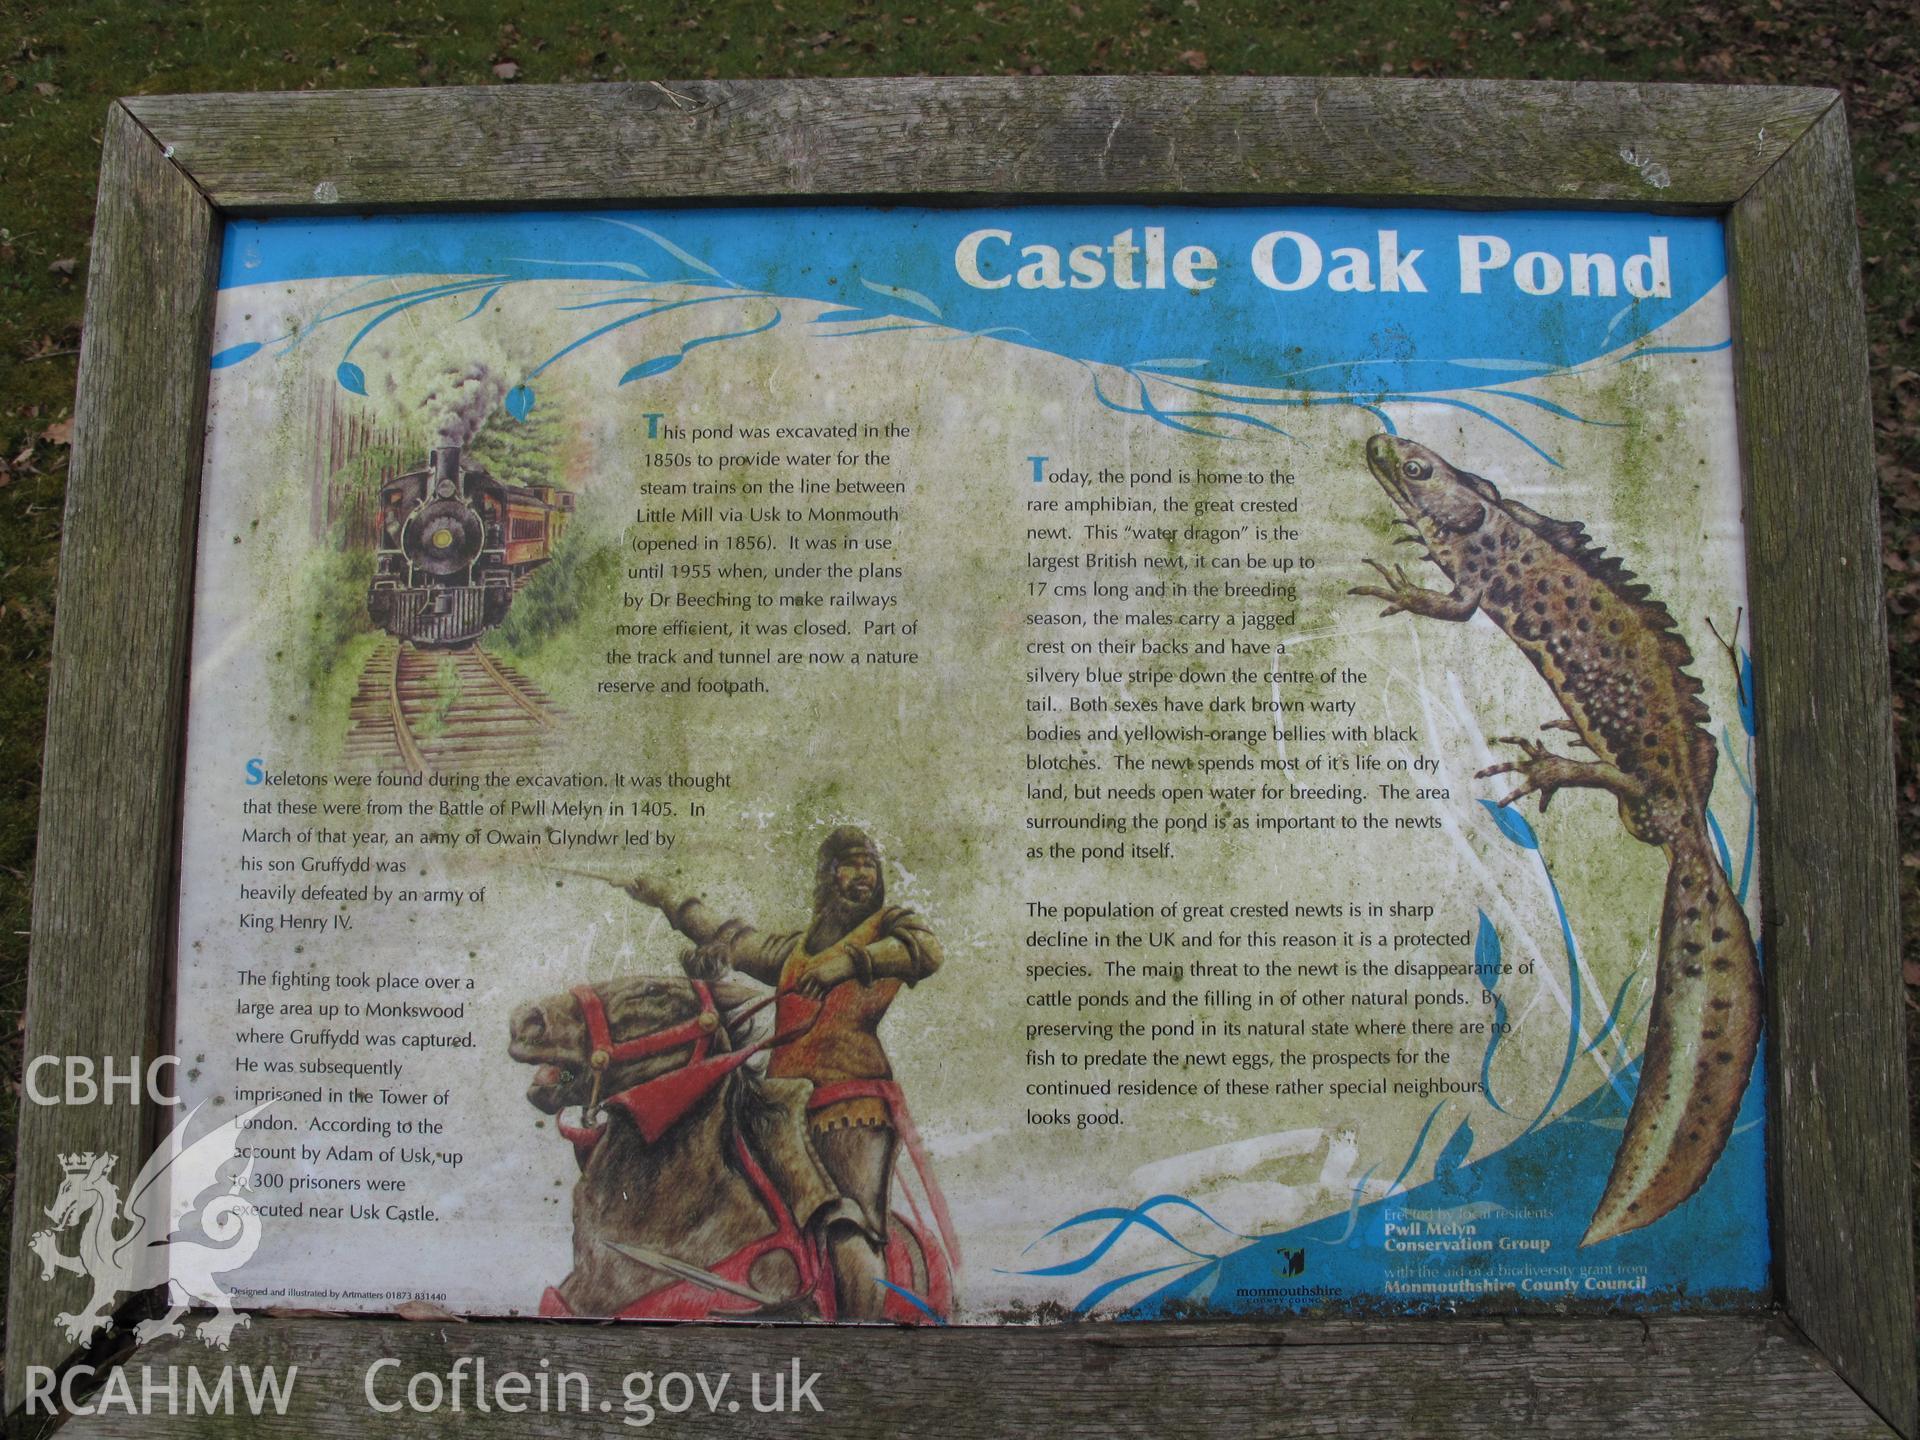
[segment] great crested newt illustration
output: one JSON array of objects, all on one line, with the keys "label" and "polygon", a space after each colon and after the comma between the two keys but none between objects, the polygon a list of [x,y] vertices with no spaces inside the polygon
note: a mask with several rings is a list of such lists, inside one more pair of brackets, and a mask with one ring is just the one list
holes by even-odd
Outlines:
[{"label": "great crested newt illustration", "polygon": [[1755,1055],[1761,1021],[1760,971],[1749,925],[1710,842],[1706,813],[1717,761],[1699,681],[1684,671],[1694,658],[1669,613],[1623,565],[1591,542],[1581,524],[1545,517],[1417,443],[1381,433],[1367,442],[1368,465],[1413,532],[1400,541],[1417,544],[1454,585],[1450,592],[1420,587],[1399,567],[1368,560],[1385,582],[1351,591],[1387,601],[1387,611],[1460,622],[1482,611],[1512,640],[1549,685],[1566,716],[1541,727],[1568,731],[1594,758],[1564,758],[1531,738],[1501,737],[1521,751],[1520,759],[1483,769],[1477,778],[1511,772],[1523,781],[1501,804],[1537,793],[1542,812],[1562,787],[1596,788],[1614,796],[1628,833],[1665,851],[1669,867],[1660,925],[1656,975],[1640,1081],[1608,1181],[1582,1243],[1593,1244],[1650,1224],[1689,1198],[1705,1180],[1729,1138]]}]

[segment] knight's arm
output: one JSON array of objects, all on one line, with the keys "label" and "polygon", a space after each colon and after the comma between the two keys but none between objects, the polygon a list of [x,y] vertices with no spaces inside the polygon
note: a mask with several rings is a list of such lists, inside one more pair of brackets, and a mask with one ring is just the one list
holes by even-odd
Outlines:
[{"label": "knight's arm", "polygon": [[676,900],[664,886],[644,875],[637,877],[624,888],[633,898],[659,909],[671,926],[703,950],[710,950],[732,968],[770,985],[776,983],[792,943],[781,944],[784,937],[766,935],[739,919],[722,916],[699,897],[690,895]]},{"label": "knight's arm", "polygon": [[939,942],[923,919],[910,910],[890,911],[883,926],[883,937],[864,947],[850,947],[855,978],[866,985],[881,979],[898,979],[912,985],[938,970],[943,958]]}]

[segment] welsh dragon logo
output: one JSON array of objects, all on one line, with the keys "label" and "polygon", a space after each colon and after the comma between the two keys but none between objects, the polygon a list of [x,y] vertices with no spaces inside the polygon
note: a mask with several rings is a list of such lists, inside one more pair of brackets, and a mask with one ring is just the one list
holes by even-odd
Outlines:
[{"label": "welsh dragon logo", "polygon": [[[233,1329],[249,1324],[213,1277],[246,1264],[259,1245],[261,1222],[255,1204],[242,1193],[250,1187],[252,1159],[223,1183],[221,1171],[237,1158],[240,1132],[268,1106],[263,1103],[190,1143],[185,1138],[199,1107],[188,1114],[141,1167],[124,1202],[109,1177],[118,1161],[114,1154],[78,1153],[59,1157],[66,1177],[47,1215],[53,1225],[34,1234],[28,1245],[43,1263],[43,1280],[63,1271],[90,1278],[94,1289],[86,1308],[54,1317],[69,1340],[84,1345],[109,1323],[111,1307],[121,1294],[167,1284],[170,1308],[165,1316],[135,1326],[140,1343],[186,1334],[180,1318],[194,1301],[217,1311],[196,1329],[197,1338],[211,1348],[228,1349]],[[78,1248],[72,1255],[59,1250],[56,1236],[78,1228]]]}]

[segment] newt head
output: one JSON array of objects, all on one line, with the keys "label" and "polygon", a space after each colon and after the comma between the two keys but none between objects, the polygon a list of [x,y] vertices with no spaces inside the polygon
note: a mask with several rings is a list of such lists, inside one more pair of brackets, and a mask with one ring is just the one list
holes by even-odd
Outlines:
[{"label": "newt head", "polygon": [[1380,484],[1403,514],[1430,541],[1474,532],[1485,522],[1489,504],[1499,504],[1499,496],[1484,479],[1457,470],[1436,453],[1413,441],[1384,433],[1371,436],[1366,447],[1367,463]]}]

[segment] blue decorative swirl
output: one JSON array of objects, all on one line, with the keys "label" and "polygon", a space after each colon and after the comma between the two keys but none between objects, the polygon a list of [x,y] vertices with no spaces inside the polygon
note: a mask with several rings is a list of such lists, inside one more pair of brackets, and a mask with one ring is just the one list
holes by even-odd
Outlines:
[{"label": "blue decorative swirl", "polygon": [[1592,1054],[1613,1033],[1618,1023],[1627,994],[1635,978],[1635,974],[1630,974],[1621,984],[1603,1025],[1582,1053]]},{"label": "blue decorative swirl", "polygon": [[1496,995],[1494,999],[1495,1013],[1482,1061],[1480,1087],[1488,1103],[1498,1112],[1504,1114],[1510,1113],[1496,1098],[1491,1088],[1491,1068],[1496,1051],[1510,1028],[1505,999]]},{"label": "blue decorative swirl", "polygon": [[1608,364],[1618,365],[1653,356],[1673,354],[1694,354],[1711,353],[1730,349],[1731,337],[1715,342],[1692,345],[1673,345],[1641,346],[1624,355],[1613,358]]},{"label": "blue decorative swirl", "polygon": [[1436,1103],[1423,1124],[1416,1138],[1414,1145],[1398,1175],[1389,1189],[1389,1193],[1401,1188],[1409,1173],[1413,1170],[1434,1121],[1445,1106],[1445,1100]]},{"label": "blue decorative swirl", "polygon": [[1091,1310],[1113,1293],[1139,1280],[1177,1270],[1192,1270],[1203,1264],[1218,1266],[1219,1260],[1215,1258],[1208,1261],[1188,1261],[1137,1271],[1105,1282],[1091,1291],[1072,1307],[1075,1313],[1083,1314]]},{"label": "blue decorative swirl", "polygon": [[604,325],[569,343],[530,370],[527,375],[528,380],[536,378],[558,360],[587,344],[611,332],[660,314],[693,306],[737,299],[738,295],[730,294],[701,297],[658,305],[652,308]]},{"label": "blue decorative swirl", "polygon": [[1451,1175],[1465,1164],[1476,1138],[1468,1118],[1463,1118],[1456,1130],[1435,1158],[1433,1174],[1436,1180]]},{"label": "blue decorative swirl", "polygon": [[474,318],[482,313],[486,307],[499,292],[503,285],[495,285],[488,290],[468,313],[462,317],[460,323]]},{"label": "blue decorative swirl", "polygon": [[211,369],[221,369],[241,362],[262,349],[264,342],[245,342],[222,350],[212,355],[209,362]]},{"label": "blue decorative swirl", "polygon": [[1328,1239],[1312,1237],[1316,1242],[1337,1246],[1345,1245],[1352,1237],[1357,1227],[1362,1198],[1367,1184],[1379,1166],[1369,1167],[1353,1185],[1350,1190],[1346,1227],[1339,1236]]},{"label": "blue decorative swirl", "polygon": [[839,339],[899,331],[916,332],[940,329],[927,323],[907,323],[875,324],[862,329],[824,332],[822,338]]},{"label": "blue decorative swirl", "polygon": [[1706,812],[1706,819],[1711,838],[1715,846],[1723,873],[1731,875],[1733,869],[1728,845],[1718,821],[1710,808]]},{"label": "blue decorative swirl", "polygon": [[1501,977],[1502,944],[1497,930],[1483,909],[1478,914],[1473,963],[1475,974],[1486,993],[1493,998],[1495,1012],[1482,1060],[1480,1088],[1488,1103],[1499,1113],[1508,1113],[1494,1095],[1491,1086],[1491,1068],[1496,1051],[1509,1030],[1507,1006],[1504,999],[1495,993]]},{"label": "blue decorative swirl", "polygon": [[1568,1036],[1564,1060],[1554,1086],[1540,1112],[1522,1134],[1530,1133],[1547,1118],[1563,1093],[1579,1053],[1583,996],[1579,956],[1563,901],[1544,856],[1539,854],[1537,841],[1534,846],[1540,868],[1558,917],[1568,963],[1569,993]]},{"label": "blue decorative swirl", "polygon": [[1491,814],[1501,832],[1508,840],[1524,849],[1537,852],[1539,848],[1539,841],[1526,820],[1517,810],[1482,798],[1479,802]]},{"label": "blue decorative swirl", "polygon": [[676,353],[658,356],[633,366],[623,375],[618,383],[623,386],[636,380],[663,373],[676,367],[694,350],[702,346],[730,340],[742,339],[771,330],[781,323],[782,313],[776,308],[773,318],[761,325],[740,331],[699,337],[682,344]]},{"label": "blue decorative swirl", "polygon": [[875,1283],[908,1302],[930,1318],[936,1325],[947,1325],[947,1320],[932,1309],[926,1301],[910,1290],[879,1277],[875,1277]]},{"label": "blue decorative swirl", "polygon": [[1753,664],[1751,652],[1742,647],[1738,671],[1737,702],[1738,714],[1746,734],[1751,740],[1756,734],[1755,711],[1754,707],[1755,693]]},{"label": "blue decorative swirl", "polygon": [[1001,1271],[1005,1273],[1035,1276],[1054,1276],[1081,1273],[1099,1261],[1128,1229],[1139,1225],[1202,1260],[1215,1258],[1208,1252],[1196,1250],[1180,1241],[1150,1216],[1153,1210],[1168,1205],[1192,1210],[1227,1235],[1242,1239],[1249,1238],[1231,1229],[1191,1200],[1173,1194],[1161,1194],[1133,1207],[1103,1207],[1082,1212],[1054,1226],[1027,1246],[1025,1253],[1052,1236],[1083,1225],[1114,1219],[1117,1223],[1094,1247],[1079,1258],[1056,1265],[1026,1270]]},{"label": "blue decorative swirl", "polygon": [[1473,960],[1474,973],[1484,989],[1490,992],[1496,989],[1501,975],[1502,945],[1498,932],[1484,910],[1480,908],[1477,912],[1477,924]]}]

